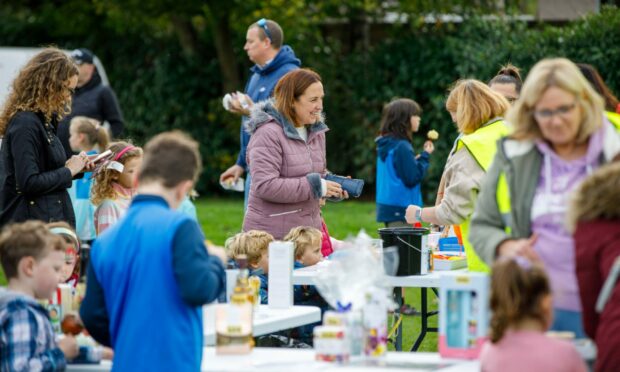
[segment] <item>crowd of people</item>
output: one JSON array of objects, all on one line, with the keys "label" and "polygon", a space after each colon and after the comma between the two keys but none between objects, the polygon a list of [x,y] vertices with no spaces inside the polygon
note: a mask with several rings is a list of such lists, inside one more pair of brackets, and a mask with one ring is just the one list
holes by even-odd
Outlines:
[{"label": "crowd of people", "polygon": [[[158,134],[142,147],[122,140],[123,118],[113,91],[102,83],[91,51],[79,48],[68,55],[54,47],[42,50],[20,70],[0,114],[1,158],[4,170],[0,192],[0,258],[9,288],[0,292],[0,370],[62,370],[77,353],[77,343],[71,335],[56,341],[46,309],[34,299],[49,299],[60,282],[75,286],[86,272],[87,287],[79,315],[93,339],[113,350],[115,370],[200,370],[203,338],[201,306],[219,298],[225,286],[225,267],[247,258],[250,274],[260,279],[260,302],[267,303],[269,266],[268,245],[276,239],[294,243],[294,268],[316,265],[339,248],[340,242],[330,236],[320,211],[326,200],[339,201],[350,197],[340,183],[327,179],[326,126],[323,111],[324,89],[320,74],[302,65],[284,39],[282,28],[272,20],[261,19],[248,28],[244,49],[255,64],[244,92],[233,93],[225,103],[230,112],[241,115],[240,150],[236,163],[220,175],[220,183],[235,183],[245,174],[245,213],[241,231],[227,239],[223,249],[206,243],[190,198],[203,164],[196,141],[177,131]],[[618,101],[594,67],[559,58],[542,60],[532,67],[524,82],[517,67],[506,65],[487,83],[473,79],[460,79],[451,87],[444,106],[455,124],[457,137],[448,156],[434,203],[425,207],[421,190],[436,145],[428,138],[419,154],[411,144],[420,127],[422,108],[411,98],[399,98],[385,104],[377,135],[376,221],[396,229],[420,222],[442,227],[445,235],[454,234],[465,249],[469,270],[491,273],[491,336],[481,355],[482,369],[585,370],[585,365],[571,344],[544,336],[545,330],[570,331],[578,338],[590,337],[598,344],[597,371],[610,371],[620,364],[616,327],[620,327],[620,289],[615,289],[601,314],[595,310],[596,299],[620,251],[620,217],[617,187],[620,180],[620,112]],[[294,303],[329,308],[313,286],[294,286]],[[293,336],[312,344],[312,325],[297,328]],[[90,261],[81,263],[82,251],[90,250]]]}]

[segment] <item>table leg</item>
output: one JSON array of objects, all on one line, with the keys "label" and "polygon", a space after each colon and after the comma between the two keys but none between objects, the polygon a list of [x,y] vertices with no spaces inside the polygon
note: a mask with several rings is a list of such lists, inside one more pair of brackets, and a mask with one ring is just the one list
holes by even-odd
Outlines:
[{"label": "table leg", "polygon": [[417,351],[425,336],[427,332],[428,319],[427,298],[427,288],[423,287],[421,289],[421,328],[420,333],[418,336],[411,349],[411,351]]},{"label": "table leg", "polygon": [[[394,290],[396,306],[394,313],[394,321],[399,321],[402,316],[403,316],[400,312],[401,307],[403,303],[402,292],[402,288],[396,287]],[[396,351],[402,351],[402,320],[397,327],[396,341],[394,345]]]}]

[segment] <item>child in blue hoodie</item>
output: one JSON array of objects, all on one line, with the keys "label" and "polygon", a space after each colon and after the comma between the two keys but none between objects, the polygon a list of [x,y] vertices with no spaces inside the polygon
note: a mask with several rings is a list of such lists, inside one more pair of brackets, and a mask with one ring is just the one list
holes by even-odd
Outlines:
[{"label": "child in blue hoodie", "polygon": [[386,227],[406,226],[405,213],[408,205],[422,205],[420,186],[429,166],[429,156],[434,150],[434,145],[429,139],[423,144],[424,151],[416,156],[411,143],[413,133],[418,131],[420,123],[421,107],[412,99],[400,98],[392,101],[384,107],[380,130],[380,135],[375,141],[377,145],[376,201],[377,205],[377,221],[385,223]]}]

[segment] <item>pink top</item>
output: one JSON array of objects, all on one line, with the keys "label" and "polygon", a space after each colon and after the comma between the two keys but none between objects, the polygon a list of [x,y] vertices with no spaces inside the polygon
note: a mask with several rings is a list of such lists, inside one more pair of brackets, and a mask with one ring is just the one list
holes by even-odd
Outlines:
[{"label": "pink top", "polygon": [[114,224],[123,217],[129,207],[135,190],[126,188],[115,182],[112,185],[116,195],[116,199],[106,199],[96,208],[94,218],[97,235],[101,235],[101,233]]},{"label": "pink top", "polygon": [[507,331],[503,338],[496,345],[488,341],[484,344],[480,357],[481,371],[486,372],[520,372],[524,371],[531,372],[550,372],[554,371],[571,372],[584,372],[588,370],[584,362],[572,344],[568,341],[553,339],[540,332],[534,331]]}]

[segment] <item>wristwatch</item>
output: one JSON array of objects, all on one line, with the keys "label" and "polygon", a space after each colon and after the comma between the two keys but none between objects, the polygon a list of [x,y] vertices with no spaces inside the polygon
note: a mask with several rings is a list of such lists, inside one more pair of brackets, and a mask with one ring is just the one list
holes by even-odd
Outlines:
[{"label": "wristwatch", "polygon": [[422,212],[422,208],[419,208],[416,212],[415,216],[416,220],[422,222],[422,215],[421,217]]}]

